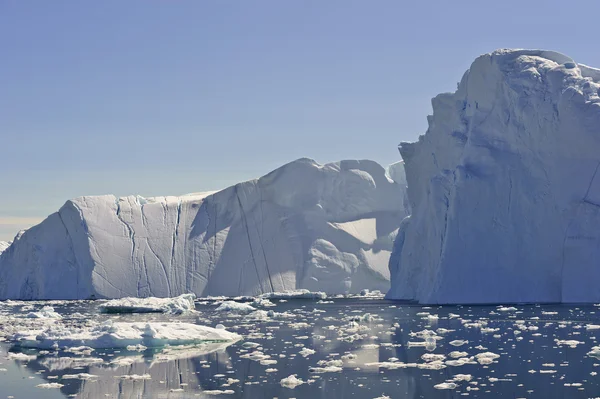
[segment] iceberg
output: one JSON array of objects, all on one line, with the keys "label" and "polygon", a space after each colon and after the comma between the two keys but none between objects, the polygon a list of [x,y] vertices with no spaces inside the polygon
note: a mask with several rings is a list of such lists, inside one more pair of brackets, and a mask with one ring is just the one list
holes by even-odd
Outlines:
[{"label": "iceberg", "polygon": [[463,77],[456,92],[440,94],[432,100],[433,114],[428,117],[429,129],[416,143],[400,143],[408,187],[407,195],[412,214],[401,223],[390,260],[391,288],[387,294],[387,298],[413,300],[426,304],[547,303],[600,302],[600,266],[600,70],[578,63],[566,56],[552,51],[532,50],[500,50],[478,57]]},{"label": "iceberg", "polygon": [[[178,197],[153,197],[130,196],[119,198],[111,195],[82,197],[67,201],[62,208],[39,224],[18,235],[7,251],[0,254],[0,299],[112,299],[128,297],[174,297],[189,293],[201,296],[249,296],[300,289],[331,294],[357,293],[364,289],[387,291],[390,277],[388,263],[398,227],[408,213],[403,201],[406,186],[396,183],[382,166],[372,161],[343,161],[321,165],[310,159],[298,159],[258,179],[244,182],[217,192],[192,194]],[[394,179],[402,180],[396,167],[393,174]]]}]

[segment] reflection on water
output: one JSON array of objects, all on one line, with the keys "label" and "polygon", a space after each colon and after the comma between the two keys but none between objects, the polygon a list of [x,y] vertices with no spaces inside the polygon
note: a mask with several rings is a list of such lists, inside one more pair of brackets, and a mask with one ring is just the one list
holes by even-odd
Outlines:
[{"label": "reflection on water", "polygon": [[[232,345],[216,344],[165,348],[161,350],[52,352],[26,351],[24,355],[9,355],[10,344],[1,344],[0,397],[52,397],[109,398],[324,398],[409,398],[505,397],[510,398],[591,398],[600,396],[597,372],[600,368],[600,361],[587,355],[597,344],[595,324],[600,324],[595,307],[552,306],[482,307],[440,307],[428,308],[379,300],[340,299],[332,302],[301,301],[275,302],[277,306],[267,308],[274,313],[245,315],[216,312],[212,303],[198,305],[198,314],[185,316],[139,315],[112,316],[124,320],[150,320],[165,319],[197,322],[208,325],[224,324],[226,328],[244,335],[245,339]],[[292,389],[282,386],[279,381],[294,374],[305,383]],[[35,388],[40,383],[60,383],[63,387],[50,389]],[[65,304],[56,310],[68,314],[70,304]],[[94,312],[93,305],[80,305],[90,313]]]}]

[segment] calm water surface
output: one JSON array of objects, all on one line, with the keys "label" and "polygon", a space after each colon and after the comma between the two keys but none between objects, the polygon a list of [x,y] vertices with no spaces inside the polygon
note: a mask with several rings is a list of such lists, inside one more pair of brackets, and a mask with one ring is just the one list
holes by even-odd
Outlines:
[{"label": "calm water surface", "polygon": [[[229,330],[243,335],[245,339],[213,353],[209,347],[136,351],[116,350],[99,350],[88,353],[25,351],[23,357],[11,342],[0,342],[0,398],[191,398],[357,398],[457,398],[461,397],[536,398],[600,398],[600,360],[587,355],[597,343],[600,332],[593,327],[600,322],[599,308],[592,306],[426,307],[372,299],[336,299],[322,302],[303,300],[273,301],[277,306],[261,309],[276,312],[263,320],[241,314],[217,312],[214,302],[197,303],[197,314],[174,316],[157,314],[127,315],[105,315],[97,313],[95,302],[78,302],[55,304],[54,308],[68,320],[169,321],[183,321],[214,326],[221,323]],[[4,317],[0,323],[10,323],[6,316],[16,317],[31,310],[20,306],[4,306]],[[281,385],[281,380],[293,374],[306,383],[292,389]],[[61,388],[41,389],[37,385],[52,382],[63,384]],[[90,374],[75,378],[62,377],[81,373]],[[41,308],[43,303],[34,303],[34,308]]]}]

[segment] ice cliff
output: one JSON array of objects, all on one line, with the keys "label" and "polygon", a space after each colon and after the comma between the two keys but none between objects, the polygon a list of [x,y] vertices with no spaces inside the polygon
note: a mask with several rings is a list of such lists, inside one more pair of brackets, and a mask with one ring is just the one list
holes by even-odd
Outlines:
[{"label": "ice cliff", "polygon": [[600,302],[600,109],[600,70],[576,63],[570,58],[555,52],[534,50],[500,50],[477,58],[460,82],[456,92],[441,94],[432,100],[433,115],[428,117],[429,129],[416,143],[401,143],[400,150],[405,163],[409,202],[413,212],[401,225],[390,262],[391,282],[390,298],[417,300],[422,303],[583,302]]},{"label": "ice cliff", "polygon": [[[406,186],[394,182],[382,167],[371,161],[344,161],[323,165],[301,158],[258,179],[241,183],[218,192],[174,197],[145,198],[133,196],[118,198],[111,196],[80,197],[66,202],[64,206],[41,223],[18,235],[10,247],[0,255],[0,298],[49,299],[144,297],[171,297],[186,293],[199,295],[250,295],[301,288],[332,293],[356,292],[366,288],[386,291],[389,286],[388,262],[397,228],[407,212],[402,201]],[[394,178],[404,181],[395,168]]]}]

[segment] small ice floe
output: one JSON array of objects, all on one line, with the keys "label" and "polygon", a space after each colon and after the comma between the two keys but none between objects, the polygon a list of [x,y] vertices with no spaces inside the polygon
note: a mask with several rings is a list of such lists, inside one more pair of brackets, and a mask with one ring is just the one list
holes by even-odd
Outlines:
[{"label": "small ice floe", "polygon": [[462,346],[469,343],[469,341],[467,340],[454,340],[448,343],[451,345],[457,347]]},{"label": "small ice floe", "polygon": [[280,385],[286,388],[293,389],[300,385],[304,384],[305,382],[301,379],[297,378],[295,374],[294,374],[280,380]]},{"label": "small ice floe", "polygon": [[233,301],[222,301],[216,309],[216,311],[221,312],[227,312],[243,314],[247,314],[256,311],[256,308],[246,303],[241,303]]},{"label": "small ice floe", "polygon": [[92,348],[123,348],[134,345],[142,345],[146,347],[161,347],[167,345],[186,345],[200,343],[228,342],[232,343],[242,339],[240,335],[221,329],[187,323],[163,322],[113,322],[109,321],[89,327],[75,328],[70,328],[60,324],[49,326],[41,332],[37,331],[18,333],[12,336],[12,340],[19,346],[24,347],[47,349],[65,348],[83,345]]},{"label": "small ice floe", "polygon": [[309,355],[315,354],[315,350],[304,347],[299,353],[301,356],[306,357],[311,356]]},{"label": "small ice floe", "polygon": [[435,389],[444,390],[451,390],[457,388],[457,384],[452,382],[446,382],[442,383],[435,385],[434,386]]},{"label": "small ice floe", "polygon": [[56,312],[54,308],[50,306],[43,306],[40,311],[35,311],[27,313],[25,317],[29,318],[44,319],[62,319],[62,316]]},{"label": "small ice floe", "polygon": [[343,361],[341,360],[332,360],[328,361],[322,360],[318,362],[319,367],[310,367],[308,372],[315,373],[321,373],[340,372],[342,371]]},{"label": "small ice floe", "polygon": [[479,364],[484,365],[491,364],[496,359],[500,357],[500,355],[490,352],[485,352],[475,355],[476,360]]},{"label": "small ice floe", "polygon": [[26,362],[33,360],[34,360],[38,357],[35,355],[29,355],[24,353],[18,352],[9,352],[7,358],[11,360],[14,360]]},{"label": "small ice floe", "polygon": [[124,298],[111,300],[100,304],[98,308],[100,312],[105,313],[156,313],[181,314],[195,311],[195,306],[194,301],[196,297],[194,294],[184,294],[177,297],[171,298],[157,298],[153,297],[143,298],[128,297]]},{"label": "small ice floe", "polygon": [[235,393],[235,391],[231,390],[206,390],[201,392],[204,394],[207,395],[230,395]]},{"label": "small ice floe", "polygon": [[287,312],[276,312],[272,310],[267,311],[263,310],[256,310],[244,316],[244,319],[251,320],[264,321],[268,321],[272,319],[294,319],[299,317],[293,313]]},{"label": "small ice floe", "polygon": [[277,305],[275,304],[268,299],[262,298],[254,298],[252,302],[252,303],[254,306],[265,307],[273,307]]},{"label": "small ice floe", "polygon": [[428,353],[422,355],[421,358],[423,360],[426,362],[441,361],[445,360],[446,356],[441,354],[434,354]]},{"label": "small ice floe", "polygon": [[563,340],[555,339],[555,342],[557,346],[563,346],[563,345],[567,346],[571,348],[575,348],[577,345],[585,343],[580,341],[574,340]]},{"label": "small ice floe", "polygon": [[596,330],[600,329],[600,325],[588,324],[585,326],[587,330]]},{"label": "small ice floe", "polygon": [[589,357],[593,357],[597,359],[600,359],[600,346],[596,346],[592,347],[590,352],[587,353],[588,358]]},{"label": "small ice floe", "polygon": [[269,299],[302,299],[323,300],[327,298],[327,294],[324,292],[312,292],[306,289],[300,289],[296,290],[291,290],[279,292],[273,292],[261,294],[258,298]]},{"label": "small ice floe", "polygon": [[505,307],[502,306],[497,308],[497,310],[501,312],[506,312],[517,311],[517,308],[513,307]]},{"label": "small ice floe", "polygon": [[94,379],[98,377],[97,375],[94,375],[86,373],[80,373],[76,374],[65,374],[61,376],[61,379],[64,380],[70,379],[89,380]]},{"label": "small ice floe", "polygon": [[37,388],[48,389],[59,389],[63,387],[65,385],[63,384],[58,383],[52,382],[54,383],[44,383],[36,385]]},{"label": "small ice floe", "polygon": [[473,376],[469,374],[458,374],[453,376],[452,381],[456,382],[465,381],[467,382],[472,380]]},{"label": "small ice floe", "polygon": [[451,360],[447,360],[445,363],[446,365],[454,367],[458,367],[463,366],[467,364],[477,364],[474,357],[462,357],[455,359]]}]

